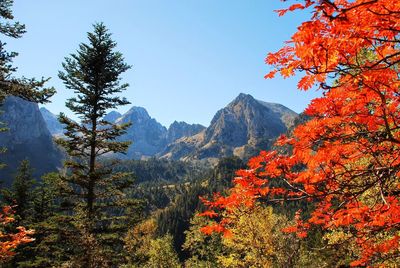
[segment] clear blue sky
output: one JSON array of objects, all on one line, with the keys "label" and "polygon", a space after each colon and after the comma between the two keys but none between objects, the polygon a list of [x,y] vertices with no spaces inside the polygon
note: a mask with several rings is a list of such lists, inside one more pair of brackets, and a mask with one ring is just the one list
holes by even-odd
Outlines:
[{"label": "clear blue sky", "polygon": [[[281,103],[297,112],[301,112],[307,105],[311,99],[319,94],[315,92],[301,92],[296,89],[296,79],[280,79],[267,80],[263,78],[270,68],[264,64],[264,58],[268,52],[277,50],[294,32],[301,21],[307,18],[307,14],[294,13],[280,18],[272,11],[287,5],[277,0],[138,0],[15,0],[14,11],[16,19],[26,24],[28,32],[21,39],[8,41],[7,49],[16,51],[20,53],[14,64],[19,67],[19,75],[30,77],[53,77],[48,84],[56,87],[58,93],[46,107],[54,113],[64,112],[71,115],[64,106],[65,100],[72,95],[58,79],[57,75],[65,56],[75,52],[80,42],[86,42],[86,32],[91,31],[93,22],[104,22],[113,34],[113,38],[118,44],[117,49],[123,53],[127,62],[134,67],[123,75],[124,81],[130,84],[129,90],[124,94],[133,105],[145,107],[151,116],[167,126],[175,120],[202,124],[207,126],[217,110],[225,106],[241,92],[251,94],[256,98],[264,101]],[[125,112],[130,107],[122,107],[119,112]]]}]

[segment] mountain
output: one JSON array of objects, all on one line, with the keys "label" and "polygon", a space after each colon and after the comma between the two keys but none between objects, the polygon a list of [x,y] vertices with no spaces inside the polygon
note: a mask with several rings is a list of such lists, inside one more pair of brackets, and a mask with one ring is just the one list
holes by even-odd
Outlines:
[{"label": "mountain", "polygon": [[[40,111],[46,124],[48,129],[53,137],[62,136],[64,132],[64,127],[58,120],[57,116],[48,110],[44,107],[40,107]],[[115,111],[111,111],[111,112],[105,115],[103,119],[110,122],[115,122],[121,115],[119,112]]]},{"label": "mountain", "polygon": [[132,123],[126,134],[123,135],[120,139],[124,141],[132,141],[133,143],[129,148],[125,158],[136,159],[147,158],[156,155],[166,144],[166,139],[167,129],[154,119],[150,117],[145,108],[134,106],[128,111],[116,120],[115,123]]},{"label": "mountain", "polygon": [[28,158],[34,170],[34,174],[36,178],[48,172],[57,170],[61,165],[61,153],[53,142],[51,133],[49,131],[37,104],[25,101],[16,97],[8,97],[0,109],[4,112],[0,116],[0,121],[5,123],[9,131],[0,132],[0,147],[4,147],[8,150],[0,156],[0,162],[6,164],[6,168],[0,169],[0,180],[6,183],[4,185],[10,185],[12,181],[12,177],[21,161]]},{"label": "mountain", "polygon": [[[163,126],[149,115],[145,108],[135,106],[122,115],[116,111],[112,111],[105,115],[103,119],[113,123],[126,123],[131,122],[132,126],[128,129],[126,134],[121,137],[120,140],[129,141],[133,141],[126,155],[118,155],[122,158],[133,159],[141,159],[155,156],[164,149],[167,144],[176,140],[184,136],[191,136],[206,128],[204,126],[197,124],[188,124],[184,122],[173,122],[168,129]],[[63,131],[62,125],[58,122],[57,117],[45,108],[43,106],[40,110],[50,132],[54,136],[62,135]]]},{"label": "mountain", "polygon": [[137,159],[143,159],[156,156],[171,142],[173,142],[184,136],[191,136],[206,128],[204,126],[197,124],[188,124],[184,122],[174,122],[168,129],[162,125],[149,115],[145,108],[134,106],[127,112],[118,118],[114,123],[126,123],[131,122],[132,124],[125,134],[121,138],[121,140],[128,141],[132,141],[132,144],[129,148],[127,154],[122,158]]},{"label": "mountain", "polygon": [[189,137],[184,137],[169,144],[161,154],[162,158],[178,159],[183,160],[215,159],[225,156],[230,156],[234,155],[242,158],[246,158],[257,153],[261,149],[267,149],[276,138],[281,134],[285,133],[293,124],[297,114],[288,108],[280,104],[263,102],[255,99],[250,95],[242,93],[224,108],[218,111],[211,121],[210,126],[199,133]]},{"label": "mountain", "polygon": [[110,112],[103,117],[103,120],[110,122],[114,122],[119,118],[122,116],[119,112],[115,111],[112,111]]},{"label": "mountain", "polygon": [[[123,115],[113,110],[105,116],[105,120],[115,123],[132,123],[120,140],[133,142],[125,155],[119,153],[118,157],[126,159],[145,159],[151,157],[158,157],[176,160],[214,160],[221,157],[237,156],[245,159],[256,154],[262,149],[268,149],[277,137],[292,127],[298,115],[288,108],[280,104],[272,103],[256,100],[250,95],[242,93],[224,108],[218,111],[207,128],[201,125],[174,121],[167,129],[149,115],[145,108],[134,106]],[[42,110],[42,112],[50,130],[54,134],[57,129],[50,112]]]},{"label": "mountain", "polygon": [[185,122],[181,121],[181,122],[174,121],[170,126],[168,129],[166,138],[168,144],[177,140],[183,137],[187,137],[192,136],[200,132],[205,129],[205,127],[199,124],[189,124]]},{"label": "mountain", "polygon": [[58,136],[63,135],[64,129],[63,125],[59,122],[57,116],[50,112],[50,111],[43,107],[42,108],[41,106],[40,111],[49,131],[50,131],[51,135],[56,136]]}]

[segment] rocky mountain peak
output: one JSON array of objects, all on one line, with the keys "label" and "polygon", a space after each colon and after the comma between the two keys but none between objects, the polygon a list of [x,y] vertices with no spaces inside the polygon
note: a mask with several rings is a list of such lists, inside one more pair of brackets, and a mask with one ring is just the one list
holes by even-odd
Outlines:
[{"label": "rocky mountain peak", "polygon": [[235,155],[243,158],[256,154],[258,149],[268,149],[272,142],[276,138],[281,134],[285,133],[292,124],[297,115],[296,113],[280,104],[269,103],[258,101],[248,94],[241,93],[231,102],[224,108],[218,111],[213,118],[208,128],[196,135],[184,139],[180,139],[174,143],[169,145],[164,152],[164,156],[168,158],[181,159],[195,159],[218,158],[222,156],[228,156]]},{"label": "rocky mountain peak", "polygon": [[119,118],[122,116],[119,112],[115,111],[112,111],[108,113],[104,116],[103,120],[104,119],[106,121],[110,122],[114,122]]},{"label": "rocky mountain peak", "polygon": [[126,122],[130,120],[133,122],[144,122],[150,120],[151,120],[151,118],[146,109],[142,107],[134,106],[128,110],[123,116],[118,119],[120,120],[124,120],[124,122]]},{"label": "rocky mountain peak", "polygon": [[253,96],[249,95],[251,94],[240,93],[229,105],[235,105],[239,103],[252,103],[256,102],[256,101]]},{"label": "rocky mountain peak", "polygon": [[200,132],[205,129],[205,127],[199,124],[189,124],[185,122],[181,121],[180,122],[176,121],[174,121],[170,126],[168,129],[167,136],[167,143],[170,143],[183,137],[187,137],[192,136]]},{"label": "rocky mountain peak", "polygon": [[[113,110],[104,117],[107,121],[118,123],[132,123],[126,133],[119,139],[125,141],[133,141],[129,149],[127,154],[120,157],[140,159],[156,156],[168,158],[185,160],[217,158],[227,156],[235,155],[243,158],[257,154],[260,149],[268,149],[274,139],[292,127],[297,114],[288,108],[280,104],[261,101],[248,94],[241,93],[225,107],[217,112],[207,128],[198,124],[189,124],[185,122],[174,121],[167,129],[149,115],[145,108],[134,106],[122,115]],[[47,111],[43,110],[44,117],[54,119],[50,112],[47,117]]]},{"label": "rocky mountain peak", "polygon": [[130,123],[132,124],[124,135],[120,139],[124,141],[132,141],[133,143],[129,148],[126,156],[124,157],[138,159],[150,157],[156,155],[166,144],[166,137],[167,129],[153,118],[151,118],[146,109],[141,107],[134,106],[123,115],[117,119],[116,123]]}]

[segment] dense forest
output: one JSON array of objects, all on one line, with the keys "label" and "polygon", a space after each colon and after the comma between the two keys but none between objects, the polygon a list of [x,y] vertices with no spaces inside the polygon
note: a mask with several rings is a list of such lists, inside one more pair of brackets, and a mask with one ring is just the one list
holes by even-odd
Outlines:
[{"label": "dense forest", "polygon": [[[276,130],[286,130],[272,143],[270,136],[262,143],[266,148],[249,159],[224,155],[213,161],[175,160],[155,157],[139,160],[114,157],[125,154],[133,141],[121,139],[131,124],[106,119],[108,111],[130,103],[122,94],[129,86],[121,77],[131,67],[117,49],[116,42],[104,23],[96,23],[76,51],[65,58],[58,78],[73,95],[64,104],[80,121],[61,113],[58,118],[65,131],[54,139],[63,157],[63,168],[37,178],[32,165],[27,159],[17,163],[11,187],[0,187],[0,267],[298,267],[397,267],[400,262],[400,110],[400,2],[389,0],[305,0],[292,3],[286,9],[276,10],[279,16],[302,10],[310,12],[312,18],[302,23],[290,40],[277,52],[269,53],[265,61],[272,69],[264,78],[272,80],[276,74],[285,78],[299,75],[298,90],[318,89],[323,92],[321,97],[314,99],[301,115],[286,120],[288,124],[276,121]],[[54,88],[46,86],[48,79],[18,78],[13,62],[18,53],[10,51],[4,42],[0,40],[0,103],[13,96],[34,103],[47,103],[56,92]],[[25,25],[16,21],[13,15],[13,0],[0,0],[0,32],[3,38],[21,38],[26,31]],[[200,152],[231,152],[222,145],[209,143],[192,150]],[[256,153],[256,147],[247,148],[236,146],[236,150]],[[2,123],[0,136],[9,130]],[[192,139],[178,140],[186,146]],[[1,156],[7,158],[8,150],[1,150]],[[260,103],[243,95],[249,102]]]}]

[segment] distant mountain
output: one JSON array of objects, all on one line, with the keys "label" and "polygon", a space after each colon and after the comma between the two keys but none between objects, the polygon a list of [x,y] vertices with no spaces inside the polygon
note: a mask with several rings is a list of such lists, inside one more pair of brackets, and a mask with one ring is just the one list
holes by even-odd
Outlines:
[{"label": "distant mountain", "polygon": [[205,129],[205,127],[199,124],[189,124],[185,122],[180,122],[174,121],[170,126],[168,129],[166,138],[168,144],[177,140],[183,137],[189,137],[194,135],[200,132]]},{"label": "distant mountain", "polygon": [[286,132],[293,124],[297,114],[288,108],[280,104],[263,102],[255,99],[250,95],[242,93],[227,106],[217,112],[211,122],[210,126],[198,134],[188,137],[184,137],[169,144],[161,154],[163,158],[186,160],[193,160],[218,158],[233,155],[245,158],[255,154],[261,149],[267,149],[276,138],[281,134]]},{"label": "distant mountain", "polygon": [[131,127],[128,129],[126,134],[121,137],[121,140],[133,142],[131,146],[129,147],[126,158],[135,159],[147,158],[156,155],[166,144],[166,137],[167,129],[154,119],[150,117],[145,108],[134,106],[127,112],[117,119],[115,123],[132,123]]},{"label": "distant mountain", "polygon": [[63,134],[64,133],[64,129],[63,125],[59,122],[57,116],[45,108],[41,106],[40,111],[45,122],[49,131],[50,131],[51,135],[55,136],[59,136]]},{"label": "distant mountain", "polygon": [[[292,127],[298,115],[288,108],[280,104],[272,103],[256,100],[250,95],[242,93],[224,108],[218,111],[207,128],[201,125],[174,121],[167,129],[149,115],[145,108],[134,106],[124,114],[112,111],[103,118],[112,123],[132,123],[127,132],[119,139],[125,141],[133,141],[126,155],[118,154],[118,157],[126,159],[145,159],[151,157],[158,157],[176,160],[210,160],[233,155],[243,158],[247,158],[258,153],[262,149],[268,149],[277,137]],[[54,115],[44,109],[42,113],[52,134],[59,132],[60,128],[54,121]]]},{"label": "distant mountain", "polygon": [[145,108],[135,106],[117,119],[116,118],[115,123],[126,123],[130,122],[132,124],[125,135],[123,135],[119,140],[128,141],[132,141],[132,145],[130,146],[126,155],[122,155],[122,158],[131,159],[144,159],[158,155],[162,151],[164,150],[168,143],[172,142],[184,136],[189,136],[197,133],[204,129],[204,126],[197,124],[188,124],[184,122],[174,122],[168,129],[162,125],[149,115]]},{"label": "distant mountain", "polygon": [[[165,148],[167,144],[176,140],[184,136],[191,136],[206,128],[204,126],[197,124],[188,124],[184,122],[173,122],[168,129],[163,126],[149,115],[145,108],[135,106],[122,115],[116,111],[112,111],[105,115],[103,119],[113,123],[132,123],[132,126],[128,129],[126,134],[121,137],[120,140],[129,141],[133,141],[126,155],[119,155],[119,157],[130,159],[141,159],[155,156]],[[58,122],[57,117],[45,108],[41,108],[40,110],[50,132],[54,136],[62,135],[63,131],[62,125]]]},{"label": "distant mountain", "polygon": [[[40,111],[46,124],[48,129],[53,137],[55,137],[63,135],[64,131],[64,126],[59,121],[57,116],[48,110],[44,107],[40,107]],[[118,112],[116,111],[112,111],[105,115],[103,119],[110,122],[115,122],[122,115]]]},{"label": "distant mountain", "polygon": [[104,116],[103,120],[104,119],[106,121],[110,122],[114,122],[119,118],[122,116],[119,112],[115,111],[112,111],[108,113]]},{"label": "distant mountain", "polygon": [[54,171],[61,166],[61,153],[53,142],[52,138],[37,104],[25,101],[15,97],[8,97],[0,108],[3,112],[0,116],[0,121],[5,123],[9,130],[5,132],[0,132],[0,147],[4,147],[8,150],[0,156],[0,162],[6,164],[6,168],[0,169],[0,179],[7,185],[11,184],[13,175],[22,160],[28,159],[34,169],[35,176],[38,177],[47,172]]}]

